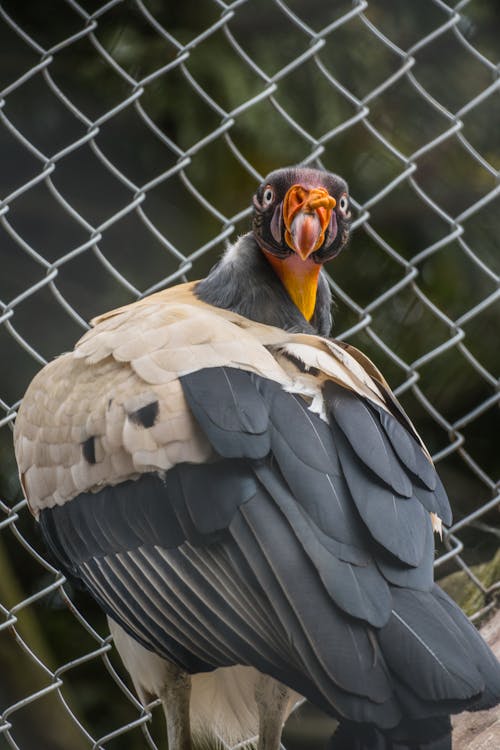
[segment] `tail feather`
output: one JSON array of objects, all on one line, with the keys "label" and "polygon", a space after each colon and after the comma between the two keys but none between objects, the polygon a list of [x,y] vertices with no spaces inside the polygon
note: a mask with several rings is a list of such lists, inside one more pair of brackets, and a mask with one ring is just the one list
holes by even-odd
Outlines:
[{"label": "tail feather", "polygon": [[375,727],[342,721],[327,745],[327,750],[452,750],[451,733],[451,725],[448,717],[440,717],[436,719],[429,719],[419,722],[405,721],[393,730],[389,732],[383,732]]},{"label": "tail feather", "polygon": [[482,676],[484,683],[484,689],[480,698],[474,705],[470,706],[468,710],[484,710],[497,705],[500,700],[500,665],[497,659],[478,631],[458,606],[440,587],[435,584],[432,593],[442,607],[453,620],[456,625],[461,631],[467,644],[467,657],[471,659]]},{"label": "tail feather", "polygon": [[467,652],[467,639],[453,618],[448,616],[432,593],[414,591],[407,589],[393,589],[393,614],[388,624],[379,631],[378,638],[385,658],[392,672],[423,701],[456,701],[456,710],[463,709],[483,692],[485,687],[484,678],[477,667],[476,662]]},{"label": "tail feather", "polygon": [[392,588],[393,610],[390,620],[377,634],[383,655],[391,673],[391,681],[397,703],[404,718],[394,728],[381,728],[371,724],[362,724],[346,720],[341,721],[328,746],[328,750],[451,750],[451,733],[450,714],[463,711],[484,709],[497,704],[500,698],[500,665],[478,632],[459,608],[439,587],[435,586],[430,592]]}]

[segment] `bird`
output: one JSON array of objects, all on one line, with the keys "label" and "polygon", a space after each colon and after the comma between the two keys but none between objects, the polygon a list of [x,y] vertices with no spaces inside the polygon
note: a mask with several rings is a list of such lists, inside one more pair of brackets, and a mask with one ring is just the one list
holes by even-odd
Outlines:
[{"label": "bird", "polygon": [[117,650],[143,703],[159,697],[164,707],[169,750],[189,750],[200,737],[233,744],[258,736],[258,750],[279,750],[284,721],[305,698],[338,721],[329,750],[450,750],[450,714],[493,706],[500,698],[500,666],[462,610],[433,581],[434,535],[453,522],[448,498],[425,445],[377,367],[356,347],[331,337],[331,292],[324,266],[348,246],[352,216],[348,186],[342,176],[301,165],[272,171],[253,195],[251,230],[233,242],[204,279],[171,287],[97,317],[72,351],[55,358],[36,375],[22,400],[13,435],[21,484],[49,551],[66,577],[84,587],[106,613]]}]

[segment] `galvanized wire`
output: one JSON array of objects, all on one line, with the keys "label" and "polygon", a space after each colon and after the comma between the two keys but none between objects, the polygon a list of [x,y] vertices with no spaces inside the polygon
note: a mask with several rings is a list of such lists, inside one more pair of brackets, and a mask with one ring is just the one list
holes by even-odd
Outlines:
[{"label": "galvanized wire", "polygon": [[[43,302],[37,303],[39,320],[36,335],[25,322],[34,308],[27,307],[48,291],[57,309],[57,320],[71,322],[71,331],[87,329],[86,316],[61,282],[62,275],[76,260],[93,261],[129,301],[184,280],[199,260],[208,257],[214,260],[251,212],[251,208],[225,211],[195,184],[188,170],[213,143],[223,146],[253,183],[262,180],[262,174],[234,137],[236,126],[265,103],[303,144],[303,162],[325,167],[325,156],[344,134],[361,126],[396,165],[396,172],[363,201],[353,194],[355,210],[354,237],[365,236],[396,264],[400,272],[398,280],[362,303],[332,277],[331,285],[336,298],[350,311],[354,322],[335,335],[346,340],[361,334],[402,376],[394,391],[401,397],[411,393],[424,412],[448,435],[448,443],[434,453],[435,462],[458,456],[484,489],[471,511],[461,517],[445,534],[445,548],[435,562],[437,568],[454,561],[469,577],[485,597],[484,609],[491,608],[498,583],[485,587],[464,559],[463,531],[477,524],[500,503],[498,480],[469,452],[466,429],[499,403],[498,379],[473,351],[465,326],[493,307],[500,297],[497,272],[466,239],[466,223],[485,208],[497,206],[500,194],[499,173],[488,154],[481,153],[465,134],[464,117],[499,95],[498,65],[466,35],[469,0],[463,0],[453,7],[442,0],[429,0],[440,15],[434,26],[404,50],[378,27],[369,0],[338,4],[338,15],[318,30],[304,20],[300,4],[276,0],[260,11],[272,8],[303,40],[296,54],[272,74],[247,49],[244,39],[232,26],[251,1],[208,0],[214,20],[192,38],[182,41],[160,22],[155,2],[112,0],[89,12],[87,2],[61,1],[72,14],[73,31],[49,45],[19,21],[13,5],[0,6],[0,17],[6,32],[31,55],[32,63],[9,80],[0,93],[0,138],[8,135],[36,166],[29,176],[13,174],[12,187],[0,200],[0,225],[4,240],[14,245],[21,262],[30,259],[30,281],[17,280],[16,293],[0,300],[0,331],[21,356],[27,374],[19,377],[19,388],[0,394],[0,431],[12,426],[28,378],[54,354],[43,345]],[[99,634],[67,594],[64,577],[47,560],[44,553],[25,531],[28,514],[25,499],[14,503],[0,502],[0,535],[9,535],[40,568],[41,587],[29,596],[7,606],[0,600],[0,633],[8,631],[16,647],[37,664],[44,676],[44,686],[12,702],[0,716],[0,735],[9,747],[17,748],[12,721],[18,711],[54,692],[82,737],[91,748],[120,747],[112,742],[139,727],[146,747],[157,748],[149,729],[151,712],[159,702],[143,708],[110,661],[111,637]],[[21,612],[53,596],[55,591],[95,644],[89,651],[53,669],[48,667],[23,637],[17,625]],[[86,662],[100,662],[136,712],[136,718],[99,737],[71,708],[63,689],[69,674]],[[420,160],[448,142],[458,144],[495,184],[476,196],[455,216],[418,181]],[[421,52],[439,47],[445,34],[452,34],[461,51],[492,81],[454,112],[427,89],[418,73]],[[410,153],[403,153],[373,120],[371,107],[401,80],[441,118],[443,130]],[[421,283],[422,264],[452,245],[494,289],[454,318],[425,292]],[[364,94],[349,89],[322,55],[344,27],[355,24],[361,39],[366,33],[392,54],[393,71]],[[181,76],[186,91],[201,101],[217,124],[189,146],[181,146],[161,126],[143,103],[147,90],[175,73]],[[122,92],[121,97],[97,116],[91,116],[52,71],[60,56],[84,41],[92,46],[95,56],[117,76]],[[405,187],[448,229],[410,257],[403,257],[397,246],[381,235],[372,219],[373,209]],[[378,330],[375,317],[402,293],[407,293],[449,332],[442,343],[430,345],[412,361],[405,361]],[[192,54],[219,33],[253,80],[256,92],[233,108],[225,108],[199,81],[189,66]],[[144,181],[133,178],[107,154],[99,139],[118,116],[132,111],[168,158],[169,164]],[[449,416],[430,400],[420,383],[422,368],[444,357],[452,349],[489,389],[484,399],[457,415]],[[101,220],[90,219],[58,181],[59,168],[84,148],[121,187],[117,207]],[[78,134],[53,151],[26,135],[21,119],[9,115],[9,101],[36,80],[78,126]],[[288,110],[279,95],[290,77],[307,65],[311,71],[311,87],[320,82],[352,108],[352,114],[320,135],[314,135]],[[155,279],[142,286],[102,251],[103,238],[133,214],[152,244],[159,244],[170,262],[167,274],[159,270]],[[147,209],[155,190],[178,179],[190,200],[210,217],[211,228],[196,246],[186,250],[171,239]],[[133,74],[133,66],[124,66],[107,38],[100,35],[101,25],[120,5],[134,11],[133,22],[146,25],[165,48],[164,63],[142,75]],[[57,235],[61,212],[79,229],[79,240],[49,253],[14,216],[21,200],[42,185],[53,200],[50,218]],[[109,307],[102,293],[95,312]]]}]

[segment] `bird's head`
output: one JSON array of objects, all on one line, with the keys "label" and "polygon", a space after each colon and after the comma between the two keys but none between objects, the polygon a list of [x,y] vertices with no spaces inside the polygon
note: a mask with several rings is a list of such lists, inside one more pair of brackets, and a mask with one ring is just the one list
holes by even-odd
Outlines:
[{"label": "bird's head", "polygon": [[322,265],[338,254],[347,244],[351,217],[347,183],[340,177],[325,171],[302,167],[295,167],[276,170],[269,174],[257,190],[254,197],[253,233],[260,248],[286,288],[291,298],[307,320],[311,319],[315,308],[318,277]]}]

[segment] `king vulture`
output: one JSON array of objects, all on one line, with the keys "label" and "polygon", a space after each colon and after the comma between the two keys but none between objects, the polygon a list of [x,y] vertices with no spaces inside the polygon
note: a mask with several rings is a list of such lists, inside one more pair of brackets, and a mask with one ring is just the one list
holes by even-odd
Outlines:
[{"label": "king vulture", "polygon": [[331,296],[323,265],[347,246],[351,216],[347,183],[340,177],[320,170],[296,167],[273,171],[254,193],[252,231],[236,240],[205,279],[170,288],[100,316],[72,350],[49,363],[28,386],[15,426],[15,445],[22,487],[49,549],[68,578],[78,580],[106,612],[115,643],[142,702],[159,695],[165,708],[169,750],[190,750],[193,736],[220,738],[231,745],[258,734],[258,750],[278,750],[284,721],[303,696],[340,721],[330,750],[444,750],[451,747],[450,713],[491,707],[500,697],[500,669],[491,652],[463,613],[433,581],[434,532],[451,523],[449,502],[426,448],[378,369],[358,349],[329,337]]}]

